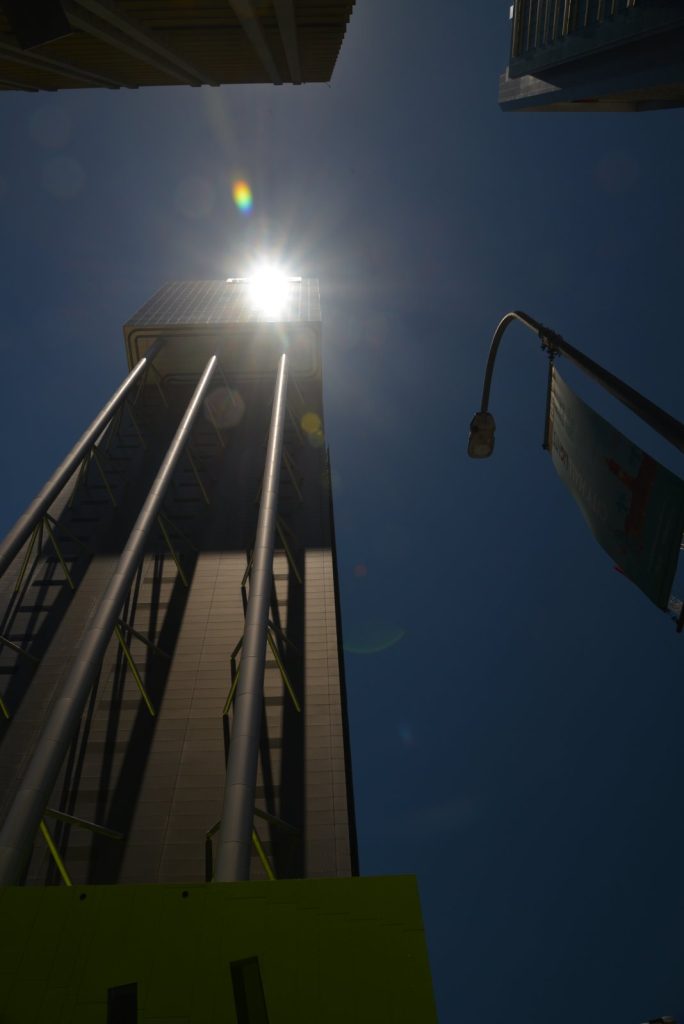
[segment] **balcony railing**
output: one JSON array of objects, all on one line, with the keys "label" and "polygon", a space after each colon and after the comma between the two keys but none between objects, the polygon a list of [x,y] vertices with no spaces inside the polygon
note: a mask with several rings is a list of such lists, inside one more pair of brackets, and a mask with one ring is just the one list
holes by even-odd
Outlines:
[{"label": "balcony railing", "polygon": [[684,31],[684,0],[515,0],[512,9],[513,26],[511,51],[507,79],[514,79],[527,75],[538,76],[564,65],[608,51],[630,46],[630,52],[644,40],[667,34],[671,41],[675,38],[671,33],[676,32],[679,39]]},{"label": "balcony railing", "polygon": [[584,32],[641,6],[638,0],[517,0],[514,6],[512,48],[512,58],[522,57],[539,48],[552,45],[575,33]]}]

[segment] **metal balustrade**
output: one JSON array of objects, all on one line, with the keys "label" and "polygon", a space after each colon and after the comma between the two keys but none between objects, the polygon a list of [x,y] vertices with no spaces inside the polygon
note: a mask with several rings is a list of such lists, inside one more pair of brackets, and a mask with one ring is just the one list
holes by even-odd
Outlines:
[{"label": "metal balustrade", "polygon": [[516,0],[513,9],[512,57],[523,57],[541,47],[550,46],[571,35],[583,32],[643,5],[643,0]]}]

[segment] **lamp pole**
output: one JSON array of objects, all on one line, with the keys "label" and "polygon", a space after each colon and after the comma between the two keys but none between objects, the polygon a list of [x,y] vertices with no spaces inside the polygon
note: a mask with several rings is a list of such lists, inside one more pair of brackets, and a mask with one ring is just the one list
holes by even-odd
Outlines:
[{"label": "lamp pole", "polygon": [[486,458],[492,454],[494,446],[495,420],[488,410],[492,375],[501,339],[508,326],[517,320],[538,336],[542,347],[550,356],[563,355],[598,383],[680,451],[684,453],[684,424],[666,412],[566,341],[562,336],[522,311],[511,311],[502,318],[497,327],[492,339],[484,377],[481,408],[471,422],[468,453],[472,458]]}]

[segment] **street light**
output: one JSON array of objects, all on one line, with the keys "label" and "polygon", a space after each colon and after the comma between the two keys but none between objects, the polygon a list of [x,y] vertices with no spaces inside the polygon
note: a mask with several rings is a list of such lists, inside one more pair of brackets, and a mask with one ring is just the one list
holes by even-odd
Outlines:
[{"label": "street light", "polygon": [[517,320],[538,336],[543,350],[552,358],[558,355],[564,355],[680,451],[684,452],[684,425],[570,344],[557,333],[522,311],[511,311],[504,316],[498,325],[493,336],[485,372],[480,410],[471,421],[468,445],[468,455],[473,458],[487,458],[492,454],[494,447],[495,420],[488,410],[492,374],[501,339],[509,324]]},{"label": "street light", "polygon": [[487,411],[481,411],[476,413],[471,422],[468,444],[468,453],[471,458],[487,458],[493,453],[495,441],[495,421],[492,415]]}]

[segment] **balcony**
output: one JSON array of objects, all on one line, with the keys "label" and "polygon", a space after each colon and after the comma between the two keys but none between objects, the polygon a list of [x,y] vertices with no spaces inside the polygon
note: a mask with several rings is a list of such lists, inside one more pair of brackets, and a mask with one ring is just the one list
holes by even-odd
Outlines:
[{"label": "balcony", "polygon": [[508,77],[513,79],[528,75],[538,75],[550,69],[639,41],[647,37],[684,27],[684,6],[677,0],[516,0],[512,8],[513,23],[511,53]]}]

